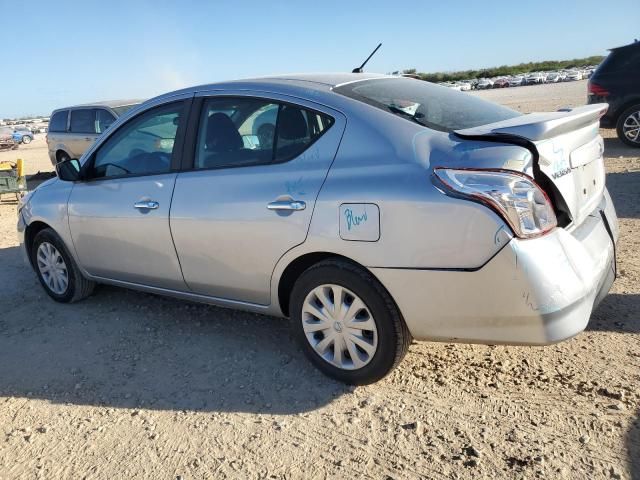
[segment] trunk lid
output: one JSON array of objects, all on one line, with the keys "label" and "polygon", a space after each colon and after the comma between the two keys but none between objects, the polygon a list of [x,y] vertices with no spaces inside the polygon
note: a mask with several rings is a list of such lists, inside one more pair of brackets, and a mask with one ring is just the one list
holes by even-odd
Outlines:
[{"label": "trunk lid", "polygon": [[[491,138],[502,141],[525,141],[538,157],[536,179],[554,201],[557,211],[566,209],[572,223],[578,225],[591,213],[601,200],[605,186],[605,172],[603,156],[604,147],[602,138],[599,134],[599,120],[608,108],[608,104],[595,104],[546,113],[533,113],[486,125],[455,131],[455,134],[463,138],[486,139]],[[553,186],[551,191],[544,186],[550,182]],[[538,179],[539,173],[547,178]]]}]

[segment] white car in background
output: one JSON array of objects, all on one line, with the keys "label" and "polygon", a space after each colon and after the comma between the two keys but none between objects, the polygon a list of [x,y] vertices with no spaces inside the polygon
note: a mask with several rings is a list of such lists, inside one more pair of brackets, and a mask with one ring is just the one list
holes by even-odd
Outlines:
[{"label": "white car in background", "polygon": [[525,78],[525,84],[529,85],[536,84],[540,84],[545,83],[546,79],[546,76],[539,72],[535,72],[528,74]]},{"label": "white car in background", "polygon": [[461,81],[456,83],[460,88],[460,91],[470,91],[472,88],[470,83],[465,81]]},{"label": "white car in background", "polygon": [[520,86],[524,84],[524,77],[522,76],[513,76],[515,77],[511,77],[508,79],[510,88],[511,87]]},{"label": "white car in background", "polygon": [[478,89],[488,89],[493,88],[493,81],[489,79],[484,78],[480,79],[476,87]]},{"label": "white car in background", "polygon": [[572,70],[567,73],[567,81],[573,81],[582,80],[582,74],[581,72],[576,70]]},{"label": "white car in background", "polygon": [[549,72],[546,79],[546,83],[556,83],[560,81],[560,74],[557,72]]}]

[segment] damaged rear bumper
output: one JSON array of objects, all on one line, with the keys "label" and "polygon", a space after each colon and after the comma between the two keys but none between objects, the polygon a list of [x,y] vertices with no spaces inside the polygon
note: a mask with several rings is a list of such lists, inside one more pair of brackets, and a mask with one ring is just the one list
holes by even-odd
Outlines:
[{"label": "damaged rear bumper", "polygon": [[617,218],[609,195],[606,190],[602,202],[578,227],[571,229],[558,228],[543,237],[525,240],[513,239],[483,267],[475,271],[421,270],[375,268],[371,270],[389,291],[396,302],[414,338],[422,340],[452,341],[473,343],[542,345],[557,342],[572,337],[584,330],[596,305],[608,292],[615,278],[615,245],[618,234]]}]

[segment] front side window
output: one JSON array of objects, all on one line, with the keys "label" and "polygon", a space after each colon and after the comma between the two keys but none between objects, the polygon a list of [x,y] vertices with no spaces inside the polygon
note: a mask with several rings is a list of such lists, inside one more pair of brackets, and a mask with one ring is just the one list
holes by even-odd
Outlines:
[{"label": "front side window", "polygon": [[460,92],[424,81],[405,78],[383,78],[360,81],[334,87],[332,91],[376,107],[416,123],[432,129],[446,132],[461,129],[470,128],[509,119],[521,115],[519,112],[482,99],[464,92]]},{"label": "front side window", "polygon": [[96,133],[102,133],[114,123],[116,119],[110,112],[104,109],[97,109],[96,122]]},{"label": "front side window", "polygon": [[95,118],[96,114],[94,109],[80,109],[76,110],[72,110],[70,118],[70,131],[73,133],[80,133],[95,134]]},{"label": "front side window", "polygon": [[49,129],[48,127],[49,132],[65,132],[67,128],[68,109],[63,111],[59,111],[54,114],[51,118],[49,124]]},{"label": "front side window", "polygon": [[301,153],[323,134],[333,124],[333,119],[329,116],[296,106],[276,102],[264,99],[224,97],[207,99],[202,112],[195,161],[195,168],[217,168],[266,164],[290,160]]},{"label": "front side window", "polygon": [[183,116],[183,102],[178,102],[152,109],[132,119],[120,127],[95,153],[93,163],[89,173],[90,178],[99,178],[115,176],[161,173],[170,171],[177,131]]}]

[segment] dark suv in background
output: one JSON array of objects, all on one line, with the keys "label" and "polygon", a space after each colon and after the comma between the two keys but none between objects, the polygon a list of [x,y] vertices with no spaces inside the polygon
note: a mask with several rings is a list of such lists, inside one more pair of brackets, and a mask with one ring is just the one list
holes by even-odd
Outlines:
[{"label": "dark suv in background", "polygon": [[616,128],[618,137],[626,144],[635,147],[640,147],[640,42],[636,40],[633,44],[611,49],[610,53],[591,76],[588,86],[588,103],[609,103],[609,109],[601,121],[601,128]]}]

